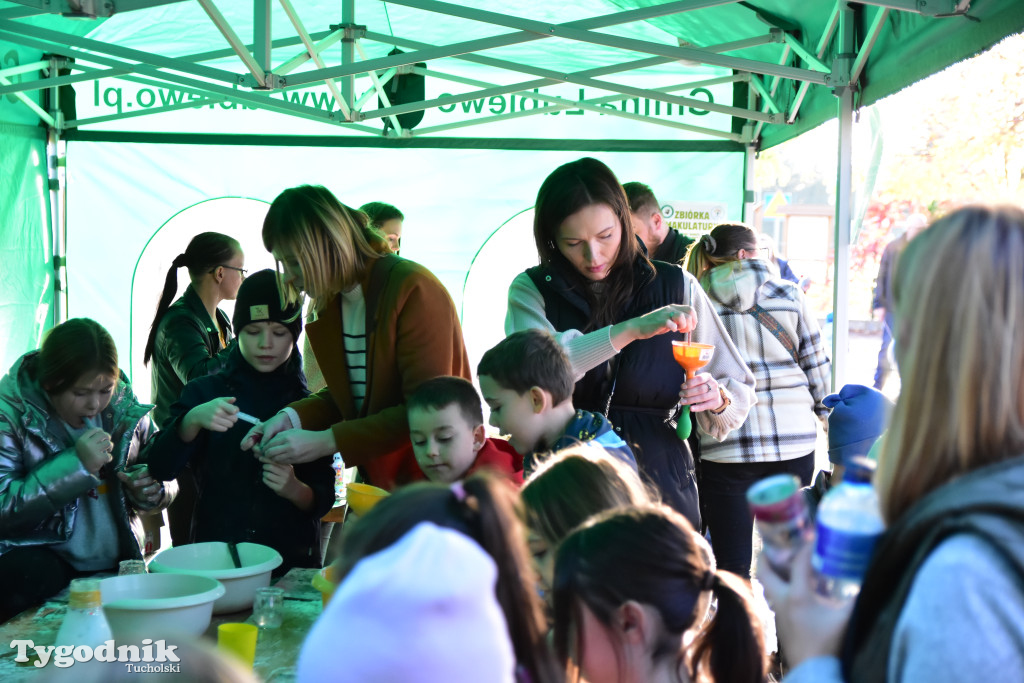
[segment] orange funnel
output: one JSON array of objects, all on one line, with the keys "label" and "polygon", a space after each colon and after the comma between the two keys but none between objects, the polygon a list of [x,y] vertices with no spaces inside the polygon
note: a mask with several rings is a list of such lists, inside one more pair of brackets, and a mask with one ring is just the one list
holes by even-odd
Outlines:
[{"label": "orange funnel", "polygon": [[712,357],[714,349],[714,345],[682,341],[673,341],[673,355],[677,363],[683,367],[686,373],[688,380],[700,368],[708,364]]}]

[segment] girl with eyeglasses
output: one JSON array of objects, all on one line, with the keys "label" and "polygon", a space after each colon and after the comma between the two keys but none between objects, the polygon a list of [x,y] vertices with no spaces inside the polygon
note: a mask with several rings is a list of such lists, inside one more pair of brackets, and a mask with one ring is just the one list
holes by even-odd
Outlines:
[{"label": "girl with eyeglasses", "polygon": [[[158,426],[163,427],[170,417],[171,406],[177,401],[186,383],[217,371],[226,359],[227,349],[233,337],[231,325],[227,315],[217,307],[223,300],[234,300],[245,274],[243,250],[234,238],[215,232],[204,232],[193,238],[183,253],[175,257],[168,271],[144,352],[144,364],[151,362],[153,417]],[[179,475],[179,496],[169,510],[170,530],[174,546],[190,542],[191,517],[195,499],[195,485],[190,471],[186,470]],[[188,269],[190,283],[180,298],[171,303],[177,291],[177,272],[182,266]]]}]

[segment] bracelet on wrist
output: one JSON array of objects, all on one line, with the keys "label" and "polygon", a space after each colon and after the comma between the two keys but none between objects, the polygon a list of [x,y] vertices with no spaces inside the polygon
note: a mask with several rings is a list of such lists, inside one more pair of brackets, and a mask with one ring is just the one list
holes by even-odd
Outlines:
[{"label": "bracelet on wrist", "polygon": [[730,398],[721,385],[719,385],[718,388],[722,399],[722,403],[719,408],[710,410],[711,413],[715,415],[719,415],[723,413],[731,404],[731,400]]}]

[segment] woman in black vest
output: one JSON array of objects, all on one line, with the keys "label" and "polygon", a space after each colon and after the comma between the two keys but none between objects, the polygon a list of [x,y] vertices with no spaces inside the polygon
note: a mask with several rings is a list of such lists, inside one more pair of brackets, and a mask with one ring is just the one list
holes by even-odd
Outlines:
[{"label": "woman in black vest", "polygon": [[[699,528],[700,522],[693,458],[686,442],[677,438],[673,421],[679,405],[689,405],[700,428],[718,440],[743,423],[753,399],[753,379],[698,283],[678,265],[650,261],[633,230],[630,211],[624,191],[610,168],[593,158],[584,158],[559,167],[541,184],[535,208],[534,234],[541,264],[518,275],[510,288],[505,330],[509,334],[520,329],[539,328],[553,332],[566,349],[578,377],[572,401],[577,408],[605,414],[633,450],[642,473],[656,484],[663,498]],[[684,371],[673,359],[671,341],[690,331],[694,342],[714,344],[717,350],[705,370],[684,383]]]},{"label": "woman in black vest", "polygon": [[[188,381],[217,372],[228,357],[226,351],[232,339],[232,330],[227,315],[217,307],[221,301],[235,299],[245,274],[244,253],[235,239],[220,233],[206,231],[193,238],[183,253],[175,257],[167,273],[164,286],[144,352],[144,364],[151,362],[153,419],[161,429],[170,418],[170,410]],[[179,495],[168,511],[172,541],[175,546],[190,542],[192,512],[195,502],[195,484],[190,470],[184,470],[178,477]],[[171,303],[177,291],[177,271],[182,267],[188,267],[190,283],[181,297]]]}]

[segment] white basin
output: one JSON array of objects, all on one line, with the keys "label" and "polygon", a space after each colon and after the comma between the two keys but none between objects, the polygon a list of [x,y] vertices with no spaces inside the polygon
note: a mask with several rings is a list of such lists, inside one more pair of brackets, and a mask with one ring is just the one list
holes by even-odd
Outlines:
[{"label": "white basin", "polygon": [[201,635],[209,626],[215,600],[225,595],[225,588],[217,580],[203,576],[180,574],[139,574],[112,577],[99,581],[104,612],[110,625],[115,641],[137,641],[147,637],[155,640],[166,639],[177,634]]},{"label": "white basin", "polygon": [[256,590],[269,585],[272,571],[282,564],[283,559],[277,551],[267,546],[250,543],[239,543],[237,547],[242,567],[235,567],[225,542],[204,542],[169,548],[157,554],[149,565],[150,572],[186,574],[208,577],[220,581],[226,590],[213,606],[213,614],[229,613],[251,608]]}]

